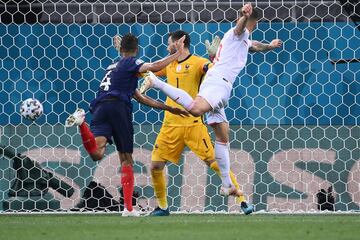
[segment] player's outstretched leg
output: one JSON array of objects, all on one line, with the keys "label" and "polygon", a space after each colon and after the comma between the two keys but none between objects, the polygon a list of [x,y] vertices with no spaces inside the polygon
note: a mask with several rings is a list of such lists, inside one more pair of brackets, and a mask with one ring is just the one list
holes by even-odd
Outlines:
[{"label": "player's outstretched leg", "polygon": [[[232,191],[227,195],[231,195],[236,197],[236,202],[239,203],[240,203],[240,207],[243,212],[247,215],[252,213],[253,211],[253,206],[249,203],[247,202],[245,197],[241,191],[240,192],[240,187],[233,172],[230,169],[230,177],[235,189],[233,187]],[[216,161],[214,161],[208,164],[211,169],[216,172],[219,177],[221,177],[221,175],[219,167]]]},{"label": "player's outstretched leg", "polygon": [[140,216],[140,213],[133,208],[132,203],[132,199],[134,188],[134,175],[132,163],[133,162],[132,158],[131,153],[119,153],[121,164],[121,184],[123,189],[124,197],[124,209],[122,215],[122,216],[127,217],[136,217]]},{"label": "player's outstretched leg", "polygon": [[169,216],[170,214],[167,201],[166,190],[166,181],[164,173],[165,162],[155,162],[157,163],[152,162],[151,170],[151,174],[154,191],[155,194],[158,201],[159,206],[154,209],[150,214],[150,216]]},{"label": "player's outstretched leg", "polygon": [[215,143],[215,158],[218,164],[220,171],[221,175],[222,183],[221,191],[223,195],[231,195],[236,189],[234,185],[232,183],[230,176],[230,164],[229,147],[229,143],[226,141],[222,141],[216,140]]},{"label": "player's outstretched leg", "polygon": [[174,101],[183,106],[186,110],[190,110],[192,106],[193,100],[193,98],[185,91],[179,88],[174,87],[161,80],[157,78],[154,73],[150,72],[148,72],[142,83],[140,88],[140,92],[141,94],[145,93],[148,89],[153,88],[161,90],[163,92]]},{"label": "player's outstretched leg", "polygon": [[247,215],[253,212],[253,208],[251,204],[248,204],[243,196],[243,193],[239,189],[239,187],[234,176],[231,178],[230,162],[229,149],[229,134],[228,136],[229,127],[228,123],[224,121],[218,121],[214,118],[215,122],[211,124],[214,130],[216,138],[215,145],[215,157],[218,167],[222,181],[222,185],[220,191],[220,195],[230,195],[235,196],[240,198],[242,211]]},{"label": "player's outstretched leg", "polygon": [[78,108],[75,112],[68,117],[65,122],[65,127],[79,126],[81,136],[84,147],[89,154],[92,155],[96,153],[97,149],[97,144],[94,136],[89,127],[85,121],[85,112],[82,108]]},{"label": "player's outstretched leg", "polygon": [[237,191],[236,187],[233,184],[230,175],[230,171],[229,140],[229,134],[228,136],[229,127],[227,122],[222,120],[218,122],[216,121],[210,124],[214,131],[216,138],[214,149],[215,149],[215,159],[218,165],[220,171],[220,175],[222,182],[220,193],[223,195],[234,195]]}]

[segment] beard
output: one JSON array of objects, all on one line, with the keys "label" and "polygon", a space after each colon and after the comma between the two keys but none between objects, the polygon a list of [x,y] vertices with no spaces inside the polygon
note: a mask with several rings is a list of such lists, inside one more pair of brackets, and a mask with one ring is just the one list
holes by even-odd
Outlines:
[{"label": "beard", "polygon": [[176,51],[177,51],[175,47],[172,47],[169,49],[169,53],[172,54],[176,53]]}]

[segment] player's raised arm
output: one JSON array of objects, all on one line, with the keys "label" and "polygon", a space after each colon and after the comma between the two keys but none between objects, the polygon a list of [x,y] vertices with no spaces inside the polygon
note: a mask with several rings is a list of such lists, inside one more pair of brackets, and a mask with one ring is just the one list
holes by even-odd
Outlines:
[{"label": "player's raised arm", "polygon": [[247,4],[246,4],[242,7],[241,12],[242,16],[238,19],[236,26],[234,30],[235,34],[239,36],[240,35],[245,31],[246,25],[249,18],[252,13],[253,9],[251,4],[249,3]]},{"label": "player's raised arm", "polygon": [[172,107],[160,102],[153,99],[145,95],[143,95],[138,91],[140,90],[136,90],[134,96],[133,96],[135,100],[136,100],[140,103],[148,106],[154,108],[163,110],[168,111],[174,114],[182,116],[189,116],[189,113],[185,110],[180,108]]},{"label": "player's raised arm", "polygon": [[[149,71],[153,71],[157,76],[165,76],[166,74],[166,70],[165,68],[168,64],[177,59],[182,52],[184,47],[184,44],[185,36],[181,38],[180,38],[176,44],[177,50],[177,52],[166,57],[153,63],[145,63],[140,67],[139,72],[142,73]],[[113,46],[121,55],[121,43],[122,39],[119,35],[115,35],[113,38]]]},{"label": "player's raised arm", "polygon": [[282,45],[282,41],[279,39],[275,39],[270,42],[272,43],[264,43],[257,41],[252,40],[252,46],[248,49],[252,52],[256,52],[267,51],[272,50],[276,48],[280,48]]},{"label": "player's raised arm", "polygon": [[176,60],[182,53],[184,49],[184,41],[186,36],[184,36],[178,40],[176,44],[177,51],[173,54],[170,55],[155,62],[151,63],[145,63],[140,67],[139,71],[140,73],[149,71],[156,72],[160,71],[172,62]]}]

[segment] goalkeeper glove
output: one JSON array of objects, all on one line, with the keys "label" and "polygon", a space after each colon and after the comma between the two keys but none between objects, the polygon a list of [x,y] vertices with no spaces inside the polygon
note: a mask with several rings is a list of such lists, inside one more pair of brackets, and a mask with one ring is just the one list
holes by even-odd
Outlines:
[{"label": "goalkeeper glove", "polygon": [[220,44],[221,39],[220,38],[219,36],[215,36],[215,37],[210,44],[209,40],[205,40],[205,44],[208,55],[211,60],[213,60],[215,57],[217,51]]},{"label": "goalkeeper glove", "polygon": [[120,53],[121,43],[122,39],[119,35],[115,35],[113,39],[113,45],[116,50]]}]

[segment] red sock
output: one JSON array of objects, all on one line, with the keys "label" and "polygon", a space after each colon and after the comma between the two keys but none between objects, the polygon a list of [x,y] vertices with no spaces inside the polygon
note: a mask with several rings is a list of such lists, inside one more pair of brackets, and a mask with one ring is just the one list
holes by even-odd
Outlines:
[{"label": "red sock", "polygon": [[84,147],[89,154],[90,154],[94,153],[97,149],[97,146],[95,138],[93,134],[90,129],[86,123],[87,122],[83,122],[79,127],[80,128],[80,132],[82,139]]},{"label": "red sock", "polygon": [[121,182],[123,190],[124,198],[124,206],[128,211],[132,211],[133,210],[132,203],[132,197],[134,189],[134,180],[133,167],[130,165],[126,166],[122,166],[121,171]]}]

